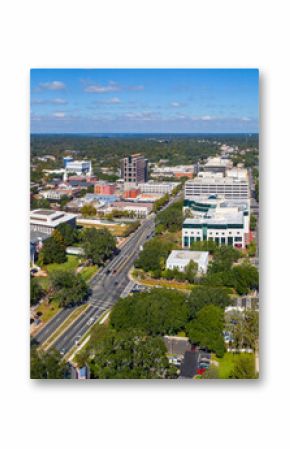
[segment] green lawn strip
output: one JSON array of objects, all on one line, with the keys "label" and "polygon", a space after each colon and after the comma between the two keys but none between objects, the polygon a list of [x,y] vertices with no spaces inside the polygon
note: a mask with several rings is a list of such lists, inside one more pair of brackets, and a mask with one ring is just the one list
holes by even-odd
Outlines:
[{"label": "green lawn strip", "polygon": [[[80,346],[88,336],[91,332],[95,326],[99,326],[100,321],[104,318],[104,316],[108,313],[109,309],[108,309],[102,313],[102,314],[98,319],[85,333],[79,341],[78,346]],[[65,355],[65,359],[68,360],[74,353],[76,351],[75,346]],[[84,349],[83,347],[82,349]]]},{"label": "green lawn strip", "polygon": [[98,267],[95,265],[91,266],[85,267],[80,271],[80,273],[83,279],[87,282],[91,279],[94,274],[98,271]]},{"label": "green lawn strip", "polygon": [[66,320],[62,323],[50,337],[43,343],[42,347],[45,351],[46,350],[50,347],[55,340],[57,338],[83,313],[84,313],[87,307],[88,307],[88,303],[80,306],[70,314]]},{"label": "green lawn strip", "polygon": [[45,323],[51,319],[54,316],[62,309],[59,305],[57,300],[53,299],[53,300],[49,302],[45,301],[42,302],[35,310],[36,313],[41,312],[40,319],[43,323]]}]

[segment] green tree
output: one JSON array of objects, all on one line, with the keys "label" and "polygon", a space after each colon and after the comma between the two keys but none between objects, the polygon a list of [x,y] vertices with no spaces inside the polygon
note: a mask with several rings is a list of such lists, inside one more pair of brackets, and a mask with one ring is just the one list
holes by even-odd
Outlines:
[{"label": "green tree", "polygon": [[226,290],[226,289],[221,287],[217,288],[206,286],[196,286],[192,291],[187,301],[191,318],[195,318],[197,314],[204,306],[209,305],[213,305],[221,307],[223,309],[229,305],[230,305],[230,300],[229,295]]},{"label": "green tree", "polygon": [[78,233],[77,229],[70,225],[66,223],[63,223],[58,226],[58,231],[61,235],[63,239],[64,244],[66,247],[72,245],[76,242],[78,241]]},{"label": "green tree", "polygon": [[42,297],[43,297],[45,292],[44,291],[39,282],[38,279],[34,278],[32,278],[30,284],[30,300],[31,306],[37,304]]},{"label": "green tree", "polygon": [[68,370],[66,364],[62,360],[60,355],[57,351],[53,349],[46,352],[39,350],[35,347],[31,348],[30,361],[30,375],[31,379],[60,379],[64,378]]},{"label": "green tree", "polygon": [[39,259],[43,264],[58,263],[64,263],[67,259],[64,241],[60,233],[56,229],[50,238],[46,239],[43,244],[43,246],[40,252]]},{"label": "green tree", "polygon": [[167,230],[171,232],[175,232],[181,229],[182,228],[183,218],[182,208],[183,206],[183,201],[176,201],[171,205],[157,215],[156,220],[156,225],[158,226],[162,226],[162,229]]},{"label": "green tree", "polygon": [[209,305],[202,308],[197,314],[196,318],[189,323],[186,327],[187,332],[191,342],[216,353],[217,357],[222,357],[225,351],[223,335],[224,321],[224,314],[223,309],[214,305]]},{"label": "green tree", "polygon": [[244,263],[236,266],[232,268],[232,270],[235,280],[235,286],[237,293],[241,295],[246,294],[252,289],[257,289],[259,285],[259,274],[256,267],[245,261]]},{"label": "green tree", "polygon": [[188,320],[189,314],[185,295],[177,291],[168,289],[156,288],[147,293],[140,293],[120,299],[114,307],[111,313],[110,322],[112,327],[118,330],[133,329],[142,329],[148,335],[161,335],[168,334],[173,335],[184,328]]},{"label": "green tree", "polygon": [[92,204],[88,203],[89,204],[84,204],[80,211],[83,216],[86,217],[91,217],[96,215],[96,209]]},{"label": "green tree", "polygon": [[234,367],[229,377],[232,379],[253,379],[257,378],[257,375],[255,371],[255,359],[253,355],[254,354],[240,354],[238,358],[235,361]]},{"label": "green tree", "polygon": [[71,305],[75,305],[80,303],[84,301],[87,297],[89,293],[88,287],[86,283],[80,274],[76,274],[72,271],[68,271],[56,270],[51,276],[51,282],[53,290],[53,296],[58,300],[61,307],[65,307]]},{"label": "green tree", "polygon": [[165,261],[167,258],[173,246],[171,242],[165,241],[157,237],[155,237],[144,244],[144,247],[135,263],[135,268],[140,268],[148,272],[155,272],[155,276],[158,277],[161,275],[161,272],[165,265]]},{"label": "green tree", "polygon": [[[85,356],[80,355],[77,360],[81,359],[82,364],[88,360],[92,379],[155,379],[174,378],[178,376],[175,368],[170,366],[166,354],[166,348],[162,339],[158,337],[148,337],[142,332],[135,330],[117,332],[111,329],[107,329],[98,340],[94,339],[90,344]],[[89,352],[89,358],[86,358]]]},{"label": "green tree", "polygon": [[106,259],[108,259],[116,248],[116,240],[114,236],[106,229],[96,229],[93,228],[89,229],[85,229],[82,236],[82,245],[85,252],[86,257],[91,260],[93,264],[103,264]]},{"label": "green tree", "polygon": [[250,230],[253,231],[257,228],[256,227],[257,220],[255,216],[251,214],[250,219]]}]

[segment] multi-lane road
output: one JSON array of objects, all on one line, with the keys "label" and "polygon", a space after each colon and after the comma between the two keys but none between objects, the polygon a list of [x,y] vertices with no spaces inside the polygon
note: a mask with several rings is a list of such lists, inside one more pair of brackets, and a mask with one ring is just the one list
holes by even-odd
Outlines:
[{"label": "multi-lane road", "polygon": [[[118,300],[129,282],[128,274],[140,252],[140,248],[145,243],[147,239],[151,238],[154,232],[155,222],[155,216],[151,216],[144,220],[136,231],[127,241],[125,245],[121,248],[119,253],[96,274],[90,283],[91,293],[88,305],[86,311],[77,318],[55,341],[53,346],[63,354],[69,352],[76,343],[90,328],[96,320]],[[72,309],[63,309],[35,336],[35,340],[41,344],[58,328],[71,313]],[[180,194],[174,198],[163,208],[167,207],[175,201],[180,198]]]}]

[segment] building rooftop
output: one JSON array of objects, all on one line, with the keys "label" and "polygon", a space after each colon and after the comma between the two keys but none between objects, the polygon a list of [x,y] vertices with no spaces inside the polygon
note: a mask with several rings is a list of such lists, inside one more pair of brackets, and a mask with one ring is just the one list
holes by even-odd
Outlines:
[{"label": "building rooftop", "polygon": [[173,264],[175,263],[180,264],[183,260],[185,264],[186,263],[190,260],[194,262],[199,264],[203,264],[207,261],[209,253],[206,251],[201,251],[179,250],[172,250],[167,260],[167,263]]},{"label": "building rooftop", "polygon": [[37,225],[41,224],[46,225],[50,227],[55,227],[62,223],[72,220],[76,218],[76,215],[63,212],[64,211],[57,211],[45,209],[38,209],[30,212],[30,224],[37,224]]},{"label": "building rooftop", "polygon": [[220,214],[215,214],[213,210],[213,213],[209,216],[205,216],[201,218],[189,218],[184,220],[183,225],[195,225],[210,224],[214,225],[231,224],[238,224],[243,225],[244,221],[243,214],[243,212],[238,212],[233,214],[223,215],[219,213]]}]

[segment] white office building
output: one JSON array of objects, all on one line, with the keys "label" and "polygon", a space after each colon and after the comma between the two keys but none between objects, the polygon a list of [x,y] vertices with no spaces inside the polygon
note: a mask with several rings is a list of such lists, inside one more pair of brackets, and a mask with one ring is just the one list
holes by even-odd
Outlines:
[{"label": "white office building", "polygon": [[185,200],[190,200],[195,197],[215,195],[222,198],[227,199],[248,199],[250,195],[248,179],[246,178],[229,177],[215,176],[208,176],[206,177],[196,177],[195,179],[186,181],[185,186]]},{"label": "white office building", "polygon": [[189,248],[193,242],[204,241],[213,241],[220,245],[231,245],[238,248],[245,248],[248,230],[248,216],[244,214],[244,212],[234,208],[224,208],[222,209],[209,211],[208,214],[200,218],[189,218],[184,221],[182,229],[182,248]]},{"label": "white office building", "polygon": [[92,174],[92,166],[91,161],[87,160],[74,160],[66,162],[65,169],[65,174],[67,177],[68,173],[75,173],[79,176],[83,175],[87,175],[91,176]]},{"label": "white office building", "polygon": [[138,186],[137,186],[141,193],[150,194],[163,194],[161,195],[167,194],[171,194],[172,192],[179,184],[178,182],[168,182],[160,183],[152,182],[149,182],[145,183],[139,183]]},{"label": "white office building", "polygon": [[182,272],[184,272],[187,266],[191,261],[195,262],[198,266],[198,273],[203,274],[207,273],[208,261],[209,253],[205,251],[201,251],[179,250],[172,250],[166,262],[166,268],[171,270],[176,269]]},{"label": "white office building", "polygon": [[30,212],[30,231],[33,232],[42,232],[40,233],[51,235],[58,226],[63,223],[69,224],[74,227],[76,224],[76,215],[63,212],[64,211],[57,211],[46,209],[38,209]]}]

